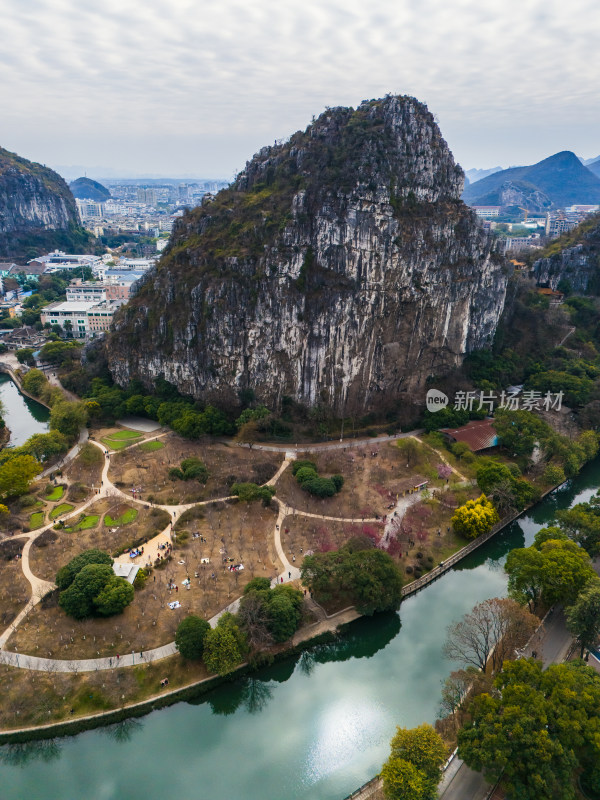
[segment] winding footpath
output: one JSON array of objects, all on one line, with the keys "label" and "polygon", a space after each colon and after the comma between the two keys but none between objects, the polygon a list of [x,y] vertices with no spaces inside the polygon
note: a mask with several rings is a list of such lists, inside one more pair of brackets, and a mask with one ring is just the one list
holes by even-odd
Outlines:
[{"label": "winding footpath", "polygon": [[[117,657],[66,660],[42,658],[5,649],[8,640],[32,609],[50,592],[56,588],[54,584],[36,577],[30,569],[29,558],[30,548],[36,539],[57,523],[56,519],[35,531],[17,535],[11,539],[27,539],[22,552],[21,563],[23,573],[31,587],[31,598],[10,625],[0,636],[0,662],[17,668],[48,672],[75,673],[107,670],[157,661],[176,654],[177,650],[174,642],[144,651],[138,651]],[[181,515],[186,511],[194,507],[232,499],[231,495],[188,504],[168,505],[154,504],[131,496],[117,488],[109,479],[110,456],[118,451],[110,451],[101,443],[89,437],[89,442],[101,450],[104,457],[100,489],[77,508],[59,518],[64,521],[80,518],[82,512],[102,498],[113,498],[120,496],[129,503],[162,509],[168,513],[171,520],[168,526],[144,545],[146,556],[158,551],[158,544],[171,539],[171,530]],[[380,521],[375,519],[332,517],[299,510],[290,506],[275,496],[279,511],[273,530],[274,546],[283,569],[272,584],[300,579],[300,569],[288,560],[281,541],[281,532],[286,518],[292,515],[331,521],[357,524]],[[284,460],[275,474],[265,485],[274,486],[299,453],[319,449],[335,449],[380,443],[415,436],[418,431],[404,434],[298,448],[281,448],[274,446],[255,446],[255,449],[284,453]],[[79,442],[62,460],[63,465],[74,458],[88,439],[87,430],[81,431]],[[236,613],[241,598],[237,598],[208,621],[214,628],[220,617],[227,611]],[[46,477],[57,469],[57,465],[41,473],[37,480]],[[146,442],[165,436],[163,432],[142,441]],[[126,553],[117,560],[129,563],[129,557]],[[144,442],[136,442],[123,449],[136,447]]]}]

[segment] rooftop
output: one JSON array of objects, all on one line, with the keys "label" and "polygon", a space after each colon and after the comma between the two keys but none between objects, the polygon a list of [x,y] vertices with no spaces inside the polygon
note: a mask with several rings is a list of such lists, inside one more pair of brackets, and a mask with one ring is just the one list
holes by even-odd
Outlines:
[{"label": "rooftop", "polygon": [[446,428],[442,428],[441,431],[443,433],[454,441],[466,443],[470,448],[474,452],[496,446],[498,443],[498,437],[493,425],[493,419],[487,418],[483,420],[474,420],[470,421],[465,425],[456,429]]},{"label": "rooftop", "polygon": [[140,567],[134,564],[127,564],[116,562],[114,562],[112,566],[113,571],[117,577],[124,577],[129,583],[133,584],[138,571],[139,571]]},{"label": "rooftop", "polygon": [[61,301],[49,304],[41,310],[46,313],[51,312],[85,312],[97,304],[97,301]]}]

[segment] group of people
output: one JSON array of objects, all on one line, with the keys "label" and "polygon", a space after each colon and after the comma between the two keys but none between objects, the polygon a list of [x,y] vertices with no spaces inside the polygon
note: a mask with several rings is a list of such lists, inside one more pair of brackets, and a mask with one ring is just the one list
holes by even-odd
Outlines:
[{"label": "group of people", "polygon": [[140,548],[136,548],[129,551],[130,558],[136,558],[144,554],[144,547],[143,546]]}]

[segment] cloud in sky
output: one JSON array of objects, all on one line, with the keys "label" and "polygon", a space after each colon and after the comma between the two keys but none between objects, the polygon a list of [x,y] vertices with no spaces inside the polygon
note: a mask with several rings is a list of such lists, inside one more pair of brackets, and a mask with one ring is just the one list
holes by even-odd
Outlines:
[{"label": "cloud in sky", "polygon": [[600,55],[596,35],[600,14],[595,0],[504,0],[503,4],[468,0],[237,0],[105,0],[92,6],[79,0],[4,0],[0,38],[0,120],[0,144],[43,163],[109,165],[125,173],[148,172],[231,177],[259,147],[303,127],[326,106],[349,105],[390,92],[414,95],[429,105],[458,160],[466,167],[530,163],[565,148],[587,157],[600,155],[600,107],[597,102]]}]

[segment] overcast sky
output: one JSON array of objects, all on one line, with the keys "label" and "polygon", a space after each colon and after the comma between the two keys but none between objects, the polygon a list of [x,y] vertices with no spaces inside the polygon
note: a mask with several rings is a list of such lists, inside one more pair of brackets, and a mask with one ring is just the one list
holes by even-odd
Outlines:
[{"label": "overcast sky", "polygon": [[102,0],[94,4],[79,0],[0,0],[0,145],[31,159],[52,165],[86,165],[91,176],[99,165],[125,175],[148,173],[231,178],[258,148],[304,127],[327,106],[354,105],[389,92],[414,95],[428,105],[463,168],[532,163],[560,150],[569,149],[584,157],[600,156],[599,48],[600,8],[597,0],[338,0]]}]

